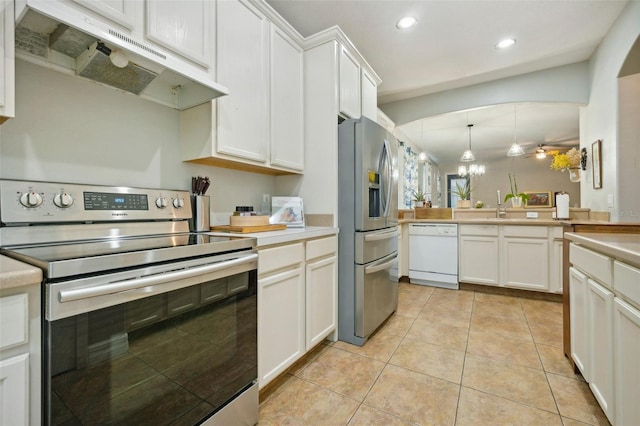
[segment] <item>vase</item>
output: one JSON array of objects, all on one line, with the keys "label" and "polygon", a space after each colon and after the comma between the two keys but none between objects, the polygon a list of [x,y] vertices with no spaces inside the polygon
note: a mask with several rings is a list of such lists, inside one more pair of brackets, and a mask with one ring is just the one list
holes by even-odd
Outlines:
[{"label": "vase", "polygon": [[511,198],[512,208],[522,208],[522,197],[518,196]]},{"label": "vase", "polygon": [[456,207],[459,208],[470,208],[471,206],[471,201],[469,200],[464,200],[459,199],[457,202]]},{"label": "vase", "polygon": [[568,169],[569,173],[569,177],[571,182],[580,182],[581,179],[580,168],[570,168]]},{"label": "vase", "polygon": [[415,201],[415,206],[416,208],[420,208],[424,207],[424,201]]}]

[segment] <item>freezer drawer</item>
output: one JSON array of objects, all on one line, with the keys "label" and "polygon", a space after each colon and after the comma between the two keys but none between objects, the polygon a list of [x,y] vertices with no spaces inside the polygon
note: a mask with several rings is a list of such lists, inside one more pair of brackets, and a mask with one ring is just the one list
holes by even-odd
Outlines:
[{"label": "freezer drawer", "polygon": [[380,230],[365,232],[355,232],[355,263],[361,265],[369,263],[388,256],[398,250],[398,227],[392,227]]},{"label": "freezer drawer", "polygon": [[355,265],[356,280],[355,333],[358,337],[365,338],[375,331],[397,308],[398,298],[398,282],[392,270],[397,264],[398,259],[396,251],[390,255],[384,258],[366,265]]}]

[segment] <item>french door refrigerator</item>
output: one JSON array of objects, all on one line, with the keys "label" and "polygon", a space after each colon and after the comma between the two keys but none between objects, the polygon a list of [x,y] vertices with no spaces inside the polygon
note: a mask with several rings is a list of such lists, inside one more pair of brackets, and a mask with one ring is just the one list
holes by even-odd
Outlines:
[{"label": "french door refrigerator", "polygon": [[338,210],[339,238],[339,292],[338,339],[362,346],[373,332],[396,310],[398,298],[398,279],[396,273],[398,240],[397,219],[397,162],[398,142],[389,132],[367,117],[344,120],[339,126],[338,161],[339,171]]}]

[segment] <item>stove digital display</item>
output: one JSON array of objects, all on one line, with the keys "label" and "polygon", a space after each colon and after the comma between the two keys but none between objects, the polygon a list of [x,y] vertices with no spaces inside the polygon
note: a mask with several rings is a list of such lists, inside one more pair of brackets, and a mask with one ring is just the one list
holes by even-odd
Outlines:
[{"label": "stove digital display", "polygon": [[146,194],[121,194],[90,192],[84,192],[84,202],[85,210],[149,210],[148,197]]}]

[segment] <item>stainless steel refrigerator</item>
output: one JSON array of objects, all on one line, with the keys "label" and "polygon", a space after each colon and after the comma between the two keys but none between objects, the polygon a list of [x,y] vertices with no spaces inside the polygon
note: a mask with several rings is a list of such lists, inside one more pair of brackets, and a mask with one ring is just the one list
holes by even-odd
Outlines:
[{"label": "stainless steel refrigerator", "polygon": [[368,118],[344,120],[339,126],[338,163],[339,189],[338,208],[339,240],[339,292],[338,339],[362,346],[369,337],[397,308],[398,294],[398,280],[396,274],[398,240],[397,217],[397,162],[398,142],[389,132]]}]

